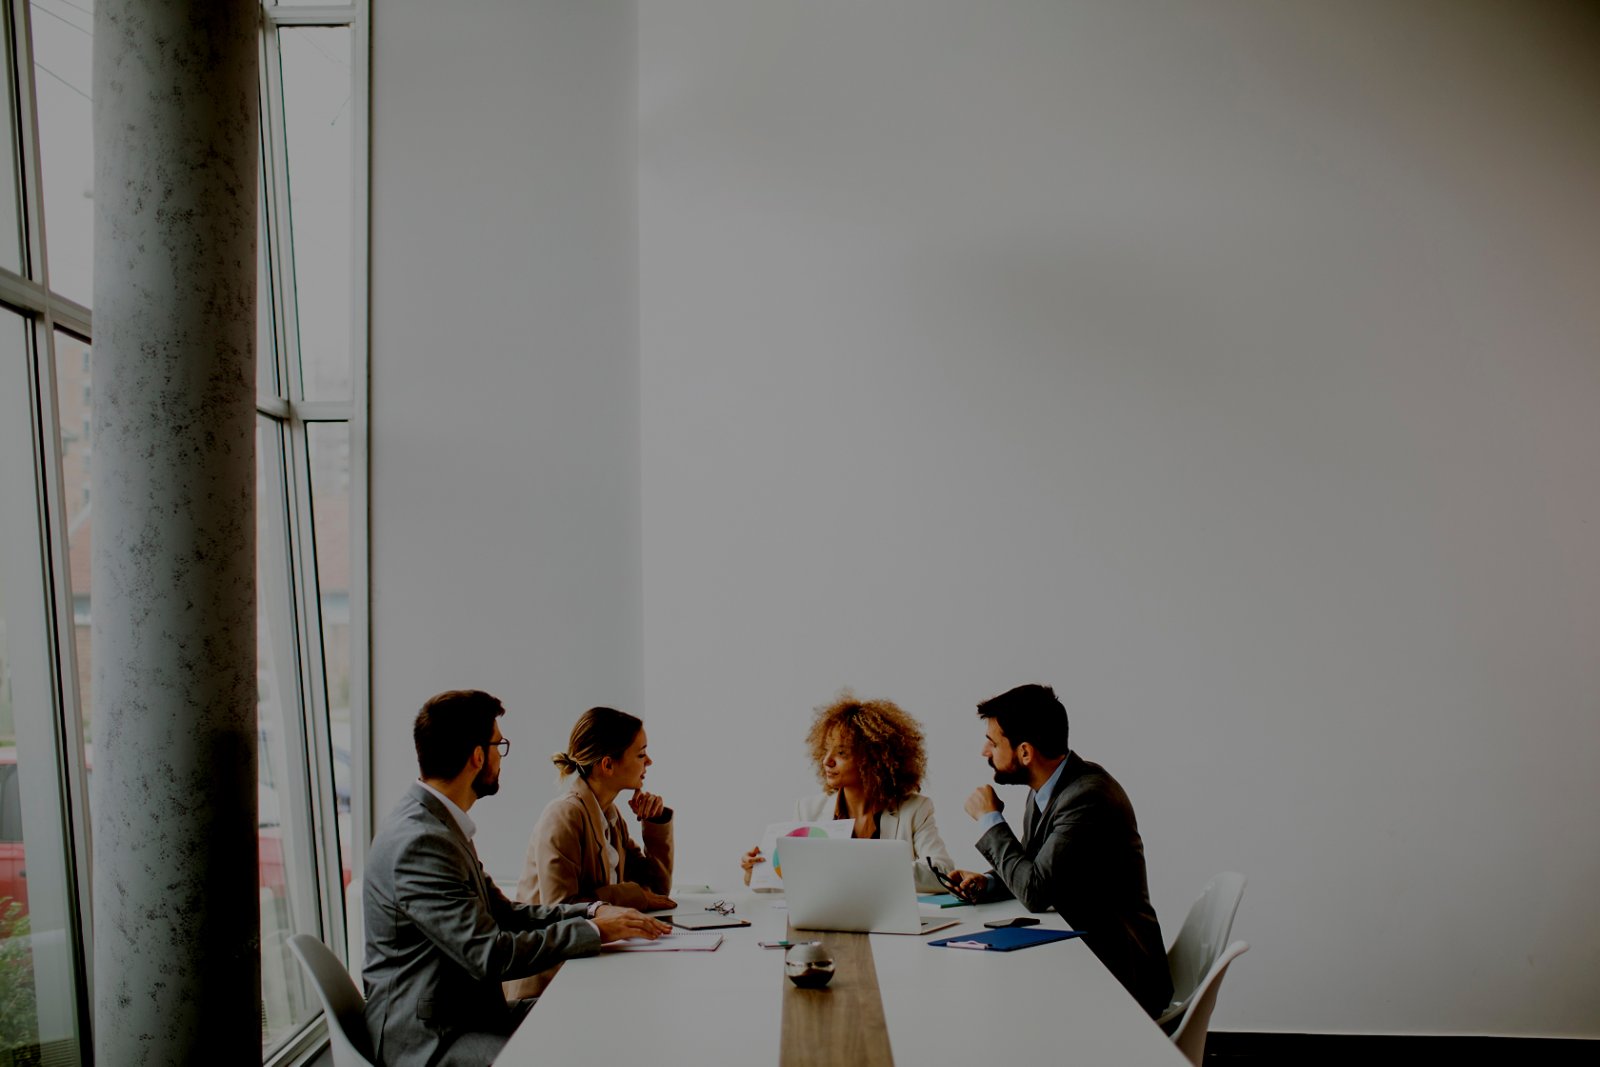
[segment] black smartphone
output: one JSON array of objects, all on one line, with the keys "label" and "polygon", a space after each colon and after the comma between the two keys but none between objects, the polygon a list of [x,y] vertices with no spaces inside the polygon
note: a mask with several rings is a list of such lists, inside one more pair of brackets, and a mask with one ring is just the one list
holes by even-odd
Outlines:
[{"label": "black smartphone", "polygon": [[988,921],[983,924],[986,928],[995,929],[1022,927],[1038,925],[1039,919],[1028,916],[1020,916],[1009,919]]}]

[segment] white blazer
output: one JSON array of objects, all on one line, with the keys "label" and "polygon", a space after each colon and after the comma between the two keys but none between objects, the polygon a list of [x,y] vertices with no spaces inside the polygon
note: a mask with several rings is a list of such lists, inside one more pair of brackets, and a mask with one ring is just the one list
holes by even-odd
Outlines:
[{"label": "white blazer", "polygon": [[[879,839],[896,839],[910,841],[912,848],[917,892],[942,894],[945,890],[927,867],[926,858],[930,858],[948,873],[954,866],[936,826],[933,802],[922,794],[913,794],[902,802],[897,810],[882,812],[879,821]],[[796,802],[794,818],[798,821],[817,822],[833,820],[838,794],[826,793],[803,798]]]}]

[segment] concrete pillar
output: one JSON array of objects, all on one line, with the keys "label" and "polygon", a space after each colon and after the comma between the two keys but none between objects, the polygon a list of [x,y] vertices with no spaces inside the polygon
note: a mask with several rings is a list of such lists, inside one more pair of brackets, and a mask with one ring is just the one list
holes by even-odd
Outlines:
[{"label": "concrete pillar", "polygon": [[92,627],[94,1042],[96,1065],[260,1062],[256,791],[256,694],[254,448],[256,216],[258,191],[257,4],[252,0],[96,0],[94,49],[95,219]]}]

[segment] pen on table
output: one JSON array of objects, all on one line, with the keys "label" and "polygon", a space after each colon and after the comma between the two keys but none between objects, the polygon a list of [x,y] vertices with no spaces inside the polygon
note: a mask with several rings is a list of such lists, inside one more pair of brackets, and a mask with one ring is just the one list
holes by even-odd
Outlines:
[{"label": "pen on table", "polygon": [[759,945],[764,948],[786,948],[793,947],[797,945],[815,945],[823,943],[819,940],[792,941],[786,940],[779,940],[775,941],[760,941]]}]

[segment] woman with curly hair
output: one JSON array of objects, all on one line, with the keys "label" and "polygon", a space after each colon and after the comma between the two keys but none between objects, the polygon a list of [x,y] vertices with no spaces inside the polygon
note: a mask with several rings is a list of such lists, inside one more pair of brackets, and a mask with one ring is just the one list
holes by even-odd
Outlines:
[{"label": "woman with curly hair", "polygon": [[[817,708],[806,742],[824,792],[797,801],[794,819],[807,822],[854,819],[853,838],[902,839],[911,842],[918,891],[938,892],[942,889],[925,861],[929,857],[944,871],[953,866],[936,826],[932,801],[918,792],[926,767],[923,733],[917,721],[892,702],[883,700],[857,700],[847,689],[832,704]],[[746,885],[755,865],[766,861],[758,846],[744,855],[741,861]]]}]

